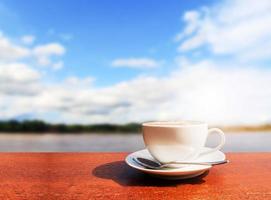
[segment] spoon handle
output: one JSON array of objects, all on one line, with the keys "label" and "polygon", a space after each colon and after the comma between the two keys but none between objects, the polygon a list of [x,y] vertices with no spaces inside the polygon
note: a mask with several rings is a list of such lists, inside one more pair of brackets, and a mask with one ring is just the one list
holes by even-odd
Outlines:
[{"label": "spoon handle", "polygon": [[184,164],[199,165],[217,165],[227,163],[230,161],[228,160],[222,160],[224,161],[209,162],[183,162],[175,161],[164,164],[163,165],[163,166],[171,164]]},{"label": "spoon handle", "polygon": [[156,161],[150,160],[145,158],[141,158],[140,157],[136,158],[133,158],[134,161],[140,165],[146,168],[151,169],[160,169],[164,168],[171,167],[170,165],[175,164],[192,165],[209,165],[207,166],[222,164],[230,162],[227,160],[212,162],[187,162],[183,161],[183,162],[180,161],[170,162],[163,164],[160,163]]}]

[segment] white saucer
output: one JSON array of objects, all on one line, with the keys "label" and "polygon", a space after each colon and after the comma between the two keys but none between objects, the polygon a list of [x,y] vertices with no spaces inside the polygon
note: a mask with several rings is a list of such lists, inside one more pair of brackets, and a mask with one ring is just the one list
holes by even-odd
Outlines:
[{"label": "white saucer", "polygon": [[[137,151],[128,155],[125,160],[127,164],[133,168],[134,168],[150,175],[165,179],[185,179],[194,177],[198,176],[202,174],[211,168],[213,166],[195,165],[189,165],[179,168],[166,169],[156,170],[144,168],[144,167],[136,163],[133,159],[135,157],[140,157],[149,159],[154,160],[154,159],[150,154],[147,149]],[[205,154],[193,160],[193,161],[198,162],[203,162],[220,161],[225,160],[225,154],[220,151],[216,151],[208,154]],[[204,147],[203,150],[205,151],[211,148]]]}]

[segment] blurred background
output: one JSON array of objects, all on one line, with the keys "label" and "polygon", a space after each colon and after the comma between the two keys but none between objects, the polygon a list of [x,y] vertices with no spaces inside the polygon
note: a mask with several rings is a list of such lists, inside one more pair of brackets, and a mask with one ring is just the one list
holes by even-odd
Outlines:
[{"label": "blurred background", "polygon": [[[212,127],[221,127],[226,133],[227,143],[223,151],[271,151],[271,1],[267,0],[258,1],[252,0],[224,0],[220,1],[208,0],[199,1],[171,0],[167,1],[141,0],[134,1],[120,0],[115,1],[87,0],[68,1],[36,0],[21,1],[17,0],[0,0],[0,151],[132,151],[144,148],[142,137],[140,133],[140,122],[156,120],[196,120],[205,121]],[[208,145],[213,146],[216,142],[216,138],[210,138]]]}]

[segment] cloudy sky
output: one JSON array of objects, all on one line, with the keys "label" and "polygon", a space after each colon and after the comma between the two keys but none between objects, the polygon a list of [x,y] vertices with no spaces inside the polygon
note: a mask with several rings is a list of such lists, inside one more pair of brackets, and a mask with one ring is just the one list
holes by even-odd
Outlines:
[{"label": "cloudy sky", "polygon": [[211,124],[258,124],[271,122],[271,1],[240,0],[236,1],[166,1],[128,1],[124,0],[112,1],[39,1],[29,0],[27,4],[23,1],[16,0],[0,1],[0,119],[41,119],[54,123],[116,123],[139,122],[151,120],[176,120],[185,119],[206,121]]}]

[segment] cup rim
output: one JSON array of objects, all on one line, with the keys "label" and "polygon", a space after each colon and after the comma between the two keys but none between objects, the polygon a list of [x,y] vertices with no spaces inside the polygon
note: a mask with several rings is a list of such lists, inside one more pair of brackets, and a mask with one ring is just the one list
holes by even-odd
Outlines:
[{"label": "cup rim", "polygon": [[185,127],[198,126],[207,125],[207,123],[202,121],[185,120],[180,120],[176,121],[151,121],[142,123],[142,126],[145,127],[174,127]]}]

